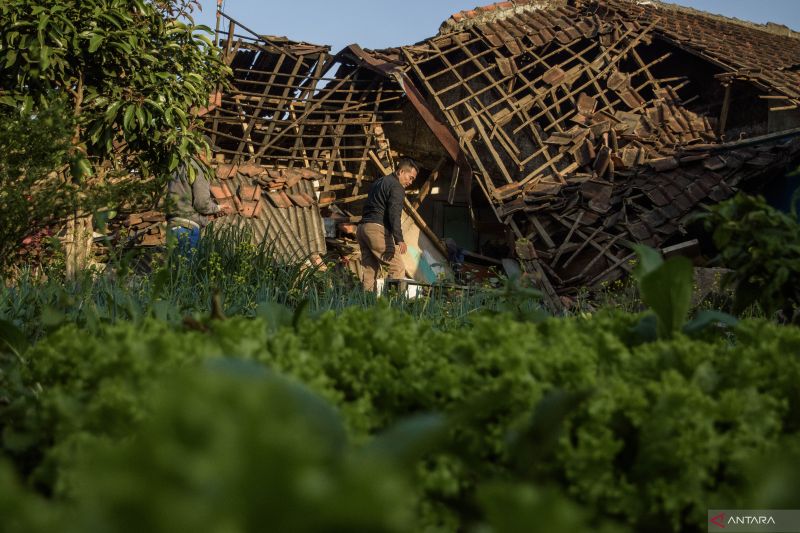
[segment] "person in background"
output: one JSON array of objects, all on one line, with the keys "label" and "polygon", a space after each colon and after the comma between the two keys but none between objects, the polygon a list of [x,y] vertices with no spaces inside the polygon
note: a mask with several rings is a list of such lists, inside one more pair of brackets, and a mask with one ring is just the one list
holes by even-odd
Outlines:
[{"label": "person in background", "polygon": [[376,180],[371,187],[357,232],[357,239],[361,250],[362,284],[365,291],[376,291],[376,281],[383,267],[388,268],[388,278],[405,278],[405,268],[401,256],[407,252],[407,246],[404,240],[401,224],[401,217],[405,196],[405,190],[414,180],[418,173],[418,166],[412,159],[404,158],[399,161],[395,171]]},{"label": "person in background", "polygon": [[[204,152],[178,167],[172,176],[168,186],[167,216],[169,233],[176,237],[182,251],[186,253],[198,245],[202,228],[208,224],[210,215],[227,214],[233,213],[230,209],[219,206],[212,198],[210,190],[210,182],[206,173],[209,163]],[[199,118],[221,105],[222,96],[219,91],[210,96],[208,106],[192,111]],[[195,179],[190,183],[188,173],[189,164],[195,169]],[[208,147],[212,146],[211,140],[206,135],[204,139]]]},{"label": "person in background", "polygon": [[449,265],[453,271],[456,282],[463,282],[463,267],[465,260],[464,249],[459,247],[454,239],[448,237],[444,239],[444,244],[447,252]]},{"label": "person in background", "polygon": [[[210,215],[229,214],[229,210],[218,205],[211,196],[209,179],[206,174],[206,159],[202,155],[177,168],[168,185],[168,208],[167,217],[169,232],[177,239],[180,249],[185,253],[192,249],[196,248],[199,242],[201,229],[208,224]],[[195,170],[195,179],[190,183],[188,176],[188,165],[192,165]]]}]

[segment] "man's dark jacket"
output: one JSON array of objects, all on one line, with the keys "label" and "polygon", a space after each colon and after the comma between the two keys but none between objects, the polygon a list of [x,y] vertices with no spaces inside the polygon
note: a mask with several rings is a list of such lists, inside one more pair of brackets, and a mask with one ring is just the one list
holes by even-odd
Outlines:
[{"label": "man's dark jacket", "polygon": [[361,223],[375,223],[383,225],[392,235],[396,244],[404,241],[401,223],[401,215],[405,196],[405,192],[397,177],[392,173],[377,179],[371,187],[362,215]]}]

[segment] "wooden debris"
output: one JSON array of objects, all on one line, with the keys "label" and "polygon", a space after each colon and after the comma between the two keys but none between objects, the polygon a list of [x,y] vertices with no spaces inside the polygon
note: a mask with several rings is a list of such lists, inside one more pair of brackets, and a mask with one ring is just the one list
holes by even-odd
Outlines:
[{"label": "wooden debris", "polygon": [[[444,121],[440,128],[456,138],[449,147],[444,141],[422,157],[439,167],[460,158],[461,166],[474,169],[474,182],[495,214],[521,246],[515,246],[527,272],[544,291],[549,304],[557,307],[556,289],[611,279],[629,270],[630,242],[644,242],[657,247],[678,231],[680,218],[702,203],[729,198],[738,182],[763,174],[798,152],[793,147],[780,154],[774,142],[761,151],[744,145],[720,151],[717,127],[726,130],[727,111],[717,118],[707,114],[715,105],[681,73],[659,78],[671,65],[661,62],[678,48],[703,46],[696,57],[713,57],[718,64],[732,64],[717,51],[730,45],[724,34],[719,43],[706,42],[716,31],[692,32],[702,24],[676,11],[676,23],[648,3],[601,0],[596,5],[582,0],[535,11],[504,4],[461,17],[433,38],[413,46],[376,52],[350,47],[336,61],[325,48],[256,36],[235,45],[231,35],[223,51],[234,73],[231,89],[205,124],[222,158],[216,172],[219,178],[251,179],[267,199],[242,186],[235,197],[223,188],[217,191],[220,201],[239,202],[242,215],[254,217],[266,200],[280,209],[308,210],[312,206],[349,210],[355,216],[373,178],[394,168],[398,146],[415,142],[395,142],[393,125],[407,133],[410,112]],[[773,76],[739,71],[719,76],[729,106],[739,97],[730,85]],[[316,182],[319,201],[308,194],[305,180]],[[794,89],[779,88],[780,96],[800,99]],[[452,183],[473,190],[464,174]],[[742,62],[762,52],[743,48]],[[246,29],[232,23],[231,34],[247,34]],[[343,57],[344,68],[332,68]]]}]

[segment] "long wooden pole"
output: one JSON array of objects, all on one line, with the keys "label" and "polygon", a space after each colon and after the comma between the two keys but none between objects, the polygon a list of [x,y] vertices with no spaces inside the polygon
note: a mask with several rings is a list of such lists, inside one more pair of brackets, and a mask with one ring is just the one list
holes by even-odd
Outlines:
[{"label": "long wooden pole", "polygon": [[719,127],[718,136],[721,137],[725,134],[728,116],[730,107],[731,93],[731,83],[725,84],[725,90],[723,102],[719,122]]},{"label": "long wooden pole", "polygon": [[214,46],[216,49],[219,45],[220,28],[221,24],[222,10],[222,6],[223,0],[217,0],[216,20],[215,33]]}]

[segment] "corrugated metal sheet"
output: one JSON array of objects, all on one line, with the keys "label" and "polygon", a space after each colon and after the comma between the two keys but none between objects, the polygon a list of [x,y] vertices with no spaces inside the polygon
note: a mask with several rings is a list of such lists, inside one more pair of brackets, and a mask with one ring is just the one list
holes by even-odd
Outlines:
[{"label": "corrugated metal sheet", "polygon": [[[256,217],[248,218],[238,215],[232,215],[216,221],[220,225],[231,224],[240,227],[248,227],[252,230],[254,243],[265,242],[273,247],[278,260],[289,263],[302,262],[315,254],[324,255],[326,250],[324,227],[318,206],[304,207],[278,208],[265,198],[261,198],[264,204],[260,214]],[[286,190],[287,194],[303,192],[315,198],[314,186],[310,180],[303,179],[294,186]],[[241,184],[249,185],[253,183],[253,179],[237,173],[235,177],[225,180],[234,195]]]},{"label": "corrugated metal sheet", "polygon": [[[310,253],[324,254],[326,250],[325,234],[323,221],[319,211],[319,207],[315,205],[307,208],[299,208],[279,209],[288,221],[288,226],[292,228],[301,241]],[[300,192],[306,193],[313,198],[316,198],[313,182],[309,180],[301,180],[298,184],[286,191],[293,194]]]}]

